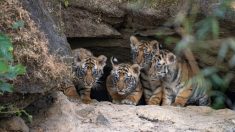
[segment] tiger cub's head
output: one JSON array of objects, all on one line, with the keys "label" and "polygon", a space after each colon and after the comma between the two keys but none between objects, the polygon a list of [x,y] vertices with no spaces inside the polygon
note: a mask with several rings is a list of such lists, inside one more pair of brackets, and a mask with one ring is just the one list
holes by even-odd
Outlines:
[{"label": "tiger cub's head", "polygon": [[103,73],[103,69],[106,64],[107,57],[103,55],[97,56],[99,57],[94,57],[90,51],[86,50],[88,52],[83,52],[84,48],[79,54],[76,59],[76,75],[82,83],[86,88],[92,88],[94,85],[102,75]]},{"label": "tiger cub's head", "polygon": [[111,75],[114,87],[113,87],[116,92],[120,95],[126,95],[130,93],[135,90],[137,86],[139,81],[140,69],[141,69],[139,65],[137,64],[133,64],[133,65],[125,63],[117,64],[117,59],[112,57],[111,60],[112,66],[113,68],[111,72]]},{"label": "tiger cub's head", "polygon": [[155,55],[152,59],[150,63],[150,67],[148,73],[149,71],[150,78],[153,80],[158,80],[165,77],[169,72],[169,69],[171,65],[175,65],[176,63],[176,56],[171,52],[167,50],[160,50],[160,52],[155,54]]},{"label": "tiger cub's head", "polygon": [[158,41],[154,40],[150,41],[139,41],[135,36],[131,36],[130,38],[130,42],[132,58],[133,63],[138,64],[142,67],[143,67],[147,66],[150,62],[152,58],[155,53],[159,52],[159,45]]}]

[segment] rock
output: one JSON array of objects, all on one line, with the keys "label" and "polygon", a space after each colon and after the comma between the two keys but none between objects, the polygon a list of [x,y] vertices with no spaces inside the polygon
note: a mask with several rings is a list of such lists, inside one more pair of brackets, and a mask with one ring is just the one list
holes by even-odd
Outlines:
[{"label": "rock", "polygon": [[120,37],[121,34],[114,28],[112,26],[101,21],[101,19],[99,15],[89,13],[88,11],[75,8],[69,8],[64,11],[65,33],[67,37]]},{"label": "rock", "polygon": [[69,2],[69,6],[73,7],[77,7],[82,8],[89,11],[89,12],[96,13],[101,13],[109,17],[116,17],[116,18],[120,17],[124,17],[125,13],[122,9],[119,8],[120,4],[122,4],[122,2],[117,0],[108,0],[110,1],[102,0],[72,0],[70,1]]},{"label": "rock", "polygon": [[59,24],[60,19],[53,14],[51,10],[53,10],[54,9],[50,6],[55,6],[57,5],[52,5],[52,1],[51,3],[45,0],[36,1],[34,0],[21,0],[25,9],[31,14],[30,16],[33,20],[38,26],[43,33],[46,34],[46,38],[48,39],[49,43],[48,47],[50,53],[55,54],[61,57],[71,56],[71,49],[66,39],[66,38],[65,34],[60,30],[62,30]]},{"label": "rock", "polygon": [[[0,96],[0,105],[10,104],[14,104],[20,109],[22,109],[41,96],[47,94],[51,91],[56,90],[63,90],[69,87],[73,86],[72,79],[73,79],[73,75],[71,71],[71,67],[65,62],[70,62],[63,58],[70,58],[71,50],[64,35],[59,36],[59,32],[54,22],[55,22],[50,15],[47,8],[42,1],[22,0],[14,0],[12,1],[5,1],[1,2],[0,6],[1,10],[0,13],[4,15],[0,22],[0,24],[5,26],[0,26],[0,30],[4,32],[10,38],[13,45],[14,62],[17,64],[20,63],[26,67],[26,74],[18,77],[13,81],[14,89],[14,93],[5,94]],[[23,21],[23,25],[17,29],[12,29],[12,24],[20,21]]]},{"label": "rock", "polygon": [[115,27],[119,27],[123,22],[123,18],[125,14],[123,10],[119,8],[120,2],[113,0],[108,1],[102,0],[73,0],[69,1],[69,6],[65,8],[63,8],[63,20],[65,29],[65,33],[67,37],[120,37],[121,35]]},{"label": "rock", "polygon": [[[124,35],[120,32],[120,28],[130,28],[135,30],[155,30],[159,26],[165,25],[167,21],[171,23],[173,22],[171,19],[175,18],[179,12],[184,12],[188,13],[189,10],[193,8],[197,8],[200,15],[206,16],[212,13],[216,9],[218,8],[221,3],[216,0],[194,0],[192,5],[188,0],[174,1],[176,0],[160,0],[148,1],[142,0],[136,1],[118,0],[108,0],[110,1],[102,0],[70,0],[68,7],[62,9],[65,26],[65,34],[69,37],[121,37]],[[232,10],[225,12],[225,17],[220,20],[226,23],[230,22],[235,23],[234,14],[235,7],[231,6]]]},{"label": "rock", "polygon": [[109,102],[105,102],[93,103],[88,105],[84,104],[77,100],[68,100],[67,97],[60,92],[51,94],[55,101],[47,110],[43,112],[44,117],[40,116],[43,114],[34,115],[34,120],[30,127],[32,131],[40,130],[53,132],[56,131],[72,132],[81,131],[149,131],[213,131],[217,132],[224,131],[235,131],[235,112],[228,109],[214,110],[208,107],[202,107],[193,106],[183,107],[161,106],[140,106],[118,105],[113,104]]},{"label": "rock", "polygon": [[29,128],[28,127],[25,123],[23,119],[19,117],[12,117],[10,118],[4,118],[0,120],[0,130],[3,132],[17,131],[24,132],[29,132]]},{"label": "rock", "polygon": [[96,123],[102,125],[109,125],[109,121],[104,115],[100,113],[97,117],[96,119]]}]

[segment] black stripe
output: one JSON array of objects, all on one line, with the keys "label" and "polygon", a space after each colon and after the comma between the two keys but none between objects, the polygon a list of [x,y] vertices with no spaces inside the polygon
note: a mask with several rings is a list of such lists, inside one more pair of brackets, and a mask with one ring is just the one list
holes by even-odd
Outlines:
[{"label": "black stripe", "polygon": [[[179,68],[176,68],[176,69],[173,75],[172,82],[173,82],[177,79],[179,72]],[[168,70],[169,70],[169,69],[168,68]]]},{"label": "black stripe", "polygon": [[153,90],[149,87],[142,86],[144,87],[143,88],[151,91]]}]

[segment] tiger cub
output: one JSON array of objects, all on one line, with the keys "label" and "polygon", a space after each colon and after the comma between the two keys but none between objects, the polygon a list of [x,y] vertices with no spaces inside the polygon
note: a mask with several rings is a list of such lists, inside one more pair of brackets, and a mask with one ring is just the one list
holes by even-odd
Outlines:
[{"label": "tiger cub", "polygon": [[101,55],[97,57],[93,56],[93,54],[89,51],[83,48],[80,48],[73,51],[74,61],[75,73],[77,77],[78,81],[77,79],[78,91],[79,93],[83,102],[86,103],[90,103],[91,101],[90,94],[91,88],[95,86],[98,80],[102,75],[103,73],[103,69],[106,64],[107,57],[103,55]]},{"label": "tiger cub", "polygon": [[132,62],[138,64],[142,67],[140,76],[140,80],[143,87],[144,91],[145,102],[149,105],[160,105],[162,97],[162,92],[161,81],[159,80],[151,80],[151,78],[149,76],[149,69],[150,63],[155,53],[159,52],[159,45],[158,41],[155,40],[151,41],[139,41],[135,36],[131,36],[130,38],[130,42],[132,58]]},{"label": "tiger cub", "polygon": [[117,64],[117,59],[112,57],[111,60],[112,66],[113,68],[110,75],[107,77],[106,84],[107,90],[109,93],[112,99],[112,102],[118,104],[120,104],[137,105],[142,95],[143,91],[141,84],[139,80],[140,70],[140,66],[137,64],[130,65],[125,63]]},{"label": "tiger cub", "polygon": [[163,91],[163,96],[162,105],[172,105],[176,106],[195,105],[208,105],[210,104],[210,100],[208,94],[207,96],[207,91],[210,86],[204,81],[200,80],[201,81],[195,80],[190,80],[194,75],[192,71],[192,69],[189,64],[180,60],[171,52],[167,50],[160,50],[160,52],[155,54],[151,62],[151,65],[149,71],[150,78],[153,80],[160,80],[162,81]]}]

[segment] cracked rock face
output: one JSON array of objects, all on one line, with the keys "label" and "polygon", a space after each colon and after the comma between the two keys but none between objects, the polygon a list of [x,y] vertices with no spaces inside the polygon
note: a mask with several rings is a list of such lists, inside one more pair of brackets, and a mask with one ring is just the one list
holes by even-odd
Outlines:
[{"label": "cracked rock face", "polygon": [[46,110],[41,112],[34,116],[34,122],[30,125],[31,131],[48,131],[52,132],[61,131],[65,132],[88,131],[214,131],[235,131],[235,112],[231,110],[227,109],[219,110],[214,110],[208,107],[199,107],[193,106],[181,108],[177,107],[149,106],[137,106],[119,105],[115,105],[109,102],[94,102],[88,105],[84,104],[77,100],[70,100],[64,95],[60,92],[56,92],[51,95],[54,99],[54,103]]}]

